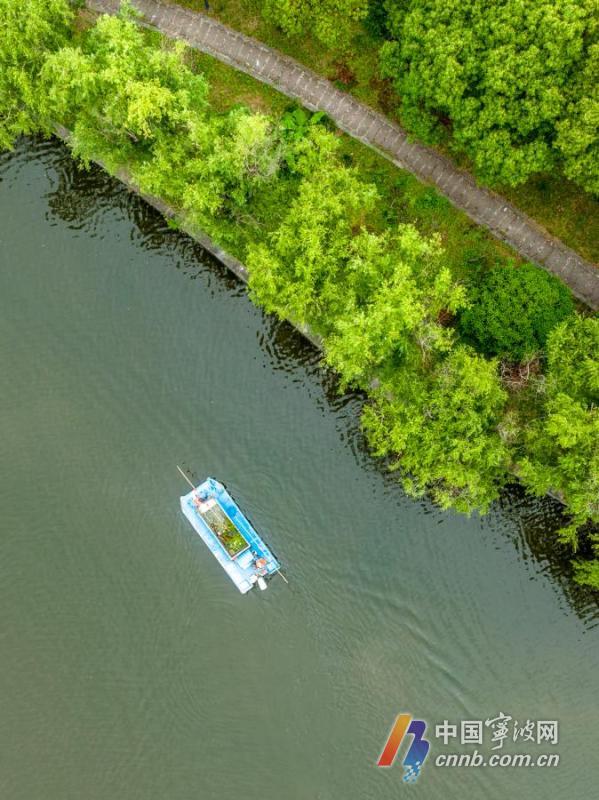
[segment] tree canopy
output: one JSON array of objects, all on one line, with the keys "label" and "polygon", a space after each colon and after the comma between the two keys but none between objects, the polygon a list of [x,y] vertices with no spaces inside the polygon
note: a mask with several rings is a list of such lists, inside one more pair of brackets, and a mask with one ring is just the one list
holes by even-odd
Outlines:
[{"label": "tree canopy", "polygon": [[0,0],[0,150],[10,148],[18,135],[33,133],[39,129],[38,103],[39,97],[39,76],[48,53],[59,49],[71,35],[72,12],[68,0],[30,0],[26,3],[15,0]]},{"label": "tree canopy", "polygon": [[533,173],[552,170],[556,165],[588,191],[599,192],[599,19],[595,0],[540,0],[534,3],[514,0],[385,0],[387,27],[393,40],[384,44],[381,55],[383,72],[393,79],[402,99],[401,114],[404,123],[418,134],[430,139],[441,128],[444,117],[450,123],[453,144],[470,156],[479,175],[487,181],[518,185]]},{"label": "tree canopy", "polygon": [[580,525],[588,520],[599,522],[599,318],[574,316],[561,323],[550,335],[547,348],[547,366],[544,414],[532,422],[526,432],[525,451],[518,464],[519,473],[528,487],[541,495],[550,490],[559,492],[564,499],[573,518],[571,524],[562,530],[562,539],[576,547],[578,539],[577,531]]},{"label": "tree canopy", "polygon": [[100,156],[116,164],[141,161],[150,158],[154,150],[166,141],[173,142],[179,134],[184,141],[196,125],[200,129],[207,107],[207,84],[203,76],[195,74],[182,62],[183,45],[152,47],[146,41],[140,28],[126,17],[101,16],[86,38],[84,46],[65,47],[48,57],[42,71],[44,90],[43,109],[48,119],[59,119],[72,130],[74,152],[85,160]]},{"label": "tree canopy", "polygon": [[363,422],[371,444],[378,455],[388,457],[401,469],[404,487],[411,494],[420,495],[428,490],[441,507],[452,507],[468,513],[476,509],[486,509],[497,496],[506,479],[508,449],[499,434],[498,427],[507,397],[499,382],[496,363],[485,359],[463,345],[457,345],[447,358],[440,361],[432,374],[421,374],[399,369],[392,379],[384,383],[373,393],[374,401],[364,412]]},{"label": "tree canopy", "polygon": [[460,314],[460,329],[471,340],[476,343],[477,349],[491,356],[499,356],[511,361],[519,361],[533,356],[543,349],[550,331],[575,309],[571,294],[565,285],[548,273],[531,264],[525,264],[517,268],[509,266],[498,266],[481,275],[470,289],[470,306]]}]

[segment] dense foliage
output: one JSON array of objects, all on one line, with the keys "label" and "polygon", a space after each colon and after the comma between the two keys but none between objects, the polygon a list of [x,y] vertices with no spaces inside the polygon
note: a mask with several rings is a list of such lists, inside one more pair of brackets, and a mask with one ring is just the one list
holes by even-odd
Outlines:
[{"label": "dense foliage", "polygon": [[489,503],[496,498],[506,478],[508,451],[498,432],[499,422],[507,397],[500,385],[495,364],[459,344],[431,373],[400,368],[373,393],[375,401],[365,412],[364,423],[376,453],[394,459],[396,467],[402,468],[404,486],[411,494],[420,495],[428,487],[435,500],[444,507],[452,507],[465,512],[488,508]]},{"label": "dense foliage", "polygon": [[[85,161],[100,157],[110,170],[125,167],[143,191],[157,194],[245,259],[250,269],[252,296],[267,309],[295,322],[308,325],[323,338],[326,361],[338,371],[343,384],[364,388],[370,396],[363,423],[375,451],[401,470],[405,487],[415,495],[429,491],[440,504],[467,512],[489,507],[515,465],[532,491],[558,490],[567,500],[575,520],[564,536],[574,543],[577,525],[597,515],[597,320],[569,316],[549,335],[547,376],[537,384],[546,391],[523,422],[498,376],[497,363],[463,343],[450,321],[474,303],[447,264],[438,238],[426,238],[410,224],[374,226],[379,195],[376,187],[339,157],[339,140],[318,118],[294,111],[278,119],[240,107],[219,114],[209,105],[207,80],[192,70],[181,47],[159,41],[127,18],[102,17],[91,30],[67,43],[63,10],[58,4],[56,20],[62,43],[50,35],[39,48],[33,73],[28,59],[19,68],[29,79],[27,94],[18,96],[24,112],[6,128],[6,139],[33,130],[51,131],[57,121],[73,130],[72,149]],[[0,51],[12,42],[22,20],[16,13],[9,17],[14,28],[0,43]],[[594,568],[585,561],[576,572],[580,581],[594,581]],[[553,319],[543,317],[534,334],[546,337]]]},{"label": "dense foliage", "polygon": [[476,344],[479,350],[491,356],[498,356],[513,361],[521,361],[538,353],[544,347],[550,331],[574,310],[572,298],[567,288],[551,275],[530,264],[525,264],[516,269],[508,266],[497,267],[485,273],[470,290],[471,305],[460,315],[460,327],[464,334]]},{"label": "dense foliage", "polygon": [[330,151],[336,141],[327,134],[319,135],[327,144],[328,157],[315,170],[311,159],[301,166],[307,173],[289,210],[268,243],[261,243],[250,248],[247,257],[253,295],[263,306],[291,320],[306,321],[327,340],[327,360],[340,374],[344,382],[366,387],[375,375],[400,363],[427,361],[433,352],[441,353],[450,349],[453,339],[452,331],[442,326],[437,318],[442,309],[456,310],[464,304],[464,289],[456,283],[448,269],[443,265],[442,252],[436,240],[426,240],[410,225],[399,226],[392,233],[376,234],[364,228],[364,217],[377,199],[375,186],[361,182],[353,171],[335,162]]},{"label": "dense foliage", "polygon": [[290,36],[310,32],[326,46],[343,50],[350,43],[353,24],[368,14],[368,0],[266,0],[262,5],[264,17]]},{"label": "dense foliage", "polygon": [[207,86],[203,77],[194,75],[182,62],[182,48],[177,46],[171,50],[148,48],[134,23],[106,16],[100,18],[85,40],[84,47],[67,47],[48,55],[42,73],[42,90],[40,96],[40,107],[46,120],[59,119],[73,131],[73,150],[85,161],[99,156],[116,165],[132,161],[143,162],[155,155],[164,145],[186,137],[193,121],[200,125],[207,108]]},{"label": "dense foliage", "polygon": [[556,165],[587,190],[599,193],[599,19],[595,0],[541,0],[532,3],[515,0],[386,0],[387,28],[393,39],[382,46],[382,66],[385,74],[393,79],[402,99],[401,116],[406,125],[420,135],[430,139],[446,117],[450,123],[454,143],[471,157],[480,176],[489,181],[517,185],[533,173],[550,170]]},{"label": "dense foliage", "polygon": [[266,116],[238,108],[225,115],[214,114],[207,101],[208,86],[203,76],[195,73],[185,64],[182,45],[150,46],[135,24],[127,19],[103,16],[86,38],[83,47],[69,47],[49,55],[42,73],[43,89],[40,104],[46,119],[61,119],[72,131],[72,149],[85,161],[98,157],[113,170],[125,163],[132,175],[146,191],[165,198],[186,209],[193,220],[215,233],[220,231],[219,220],[240,214],[258,187],[272,180],[279,170],[283,152],[283,135]]},{"label": "dense foliage", "polygon": [[20,3],[13,0],[0,0],[0,150],[9,148],[16,136],[37,130],[37,122],[35,112],[39,74],[48,53],[57,49],[65,43],[70,33],[72,14],[67,0],[30,0],[26,3]]},{"label": "dense foliage", "polygon": [[541,494],[551,489],[562,494],[573,517],[572,524],[562,531],[562,538],[576,546],[578,525],[589,519],[599,522],[599,318],[574,317],[558,326],[548,339],[546,384],[543,414],[527,428],[525,454],[519,463],[519,471],[528,486],[534,491]]}]

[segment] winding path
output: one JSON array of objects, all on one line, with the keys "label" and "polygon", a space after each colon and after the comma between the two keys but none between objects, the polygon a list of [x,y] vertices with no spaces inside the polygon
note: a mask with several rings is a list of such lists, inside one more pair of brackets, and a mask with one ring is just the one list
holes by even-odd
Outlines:
[{"label": "winding path", "polygon": [[[169,37],[182,40],[193,48],[203,51],[273,87],[310,109],[325,111],[343,131],[379,152],[398,166],[409,171],[423,181],[435,185],[441,193],[477,223],[489,229],[495,237],[508,244],[523,256],[556,275],[571,288],[574,295],[595,309],[599,308],[599,270],[499,195],[477,185],[471,175],[458,169],[451,161],[430,148],[412,141],[399,126],[294,60],[245,35],[231,29],[208,16],[170,3],[162,3],[155,0],[133,0],[133,4],[143,15],[141,23],[160,31]],[[87,7],[94,12],[115,14],[120,6],[120,0],[87,0]]]}]

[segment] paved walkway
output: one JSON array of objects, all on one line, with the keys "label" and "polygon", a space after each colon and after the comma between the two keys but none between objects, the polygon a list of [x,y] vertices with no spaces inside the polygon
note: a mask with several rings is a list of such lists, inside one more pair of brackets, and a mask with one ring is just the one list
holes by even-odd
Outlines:
[{"label": "paved walkway", "polygon": [[[170,37],[182,40],[195,49],[205,52],[275,88],[310,109],[325,111],[343,131],[378,151],[398,166],[409,171],[423,181],[435,185],[449,200],[477,223],[487,228],[499,239],[507,243],[526,258],[542,266],[562,279],[576,296],[595,309],[599,308],[599,270],[546,231],[533,220],[497,194],[478,186],[470,175],[460,170],[448,159],[423,145],[411,141],[399,126],[294,60],[245,35],[235,31],[207,16],[176,5],[152,0],[133,0],[133,4],[143,15],[143,23],[159,30]],[[87,0],[87,6],[93,11],[116,14],[121,0]]]}]

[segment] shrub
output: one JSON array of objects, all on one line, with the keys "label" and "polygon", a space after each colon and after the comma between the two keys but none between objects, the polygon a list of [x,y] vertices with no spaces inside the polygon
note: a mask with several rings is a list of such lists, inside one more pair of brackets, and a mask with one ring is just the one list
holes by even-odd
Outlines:
[{"label": "shrub", "polygon": [[519,361],[531,356],[544,347],[549,334],[554,327],[572,313],[574,308],[570,291],[554,277],[531,264],[525,264],[520,267],[504,266],[493,268],[481,277],[479,283],[469,291],[470,307],[462,312],[459,323],[462,334],[476,345],[478,349],[489,355]]},{"label": "shrub", "polygon": [[312,32],[317,40],[330,49],[342,51],[349,47],[353,33],[353,26],[368,14],[368,0],[296,0],[267,0],[262,5],[262,12],[264,17],[289,36],[300,36]]}]

